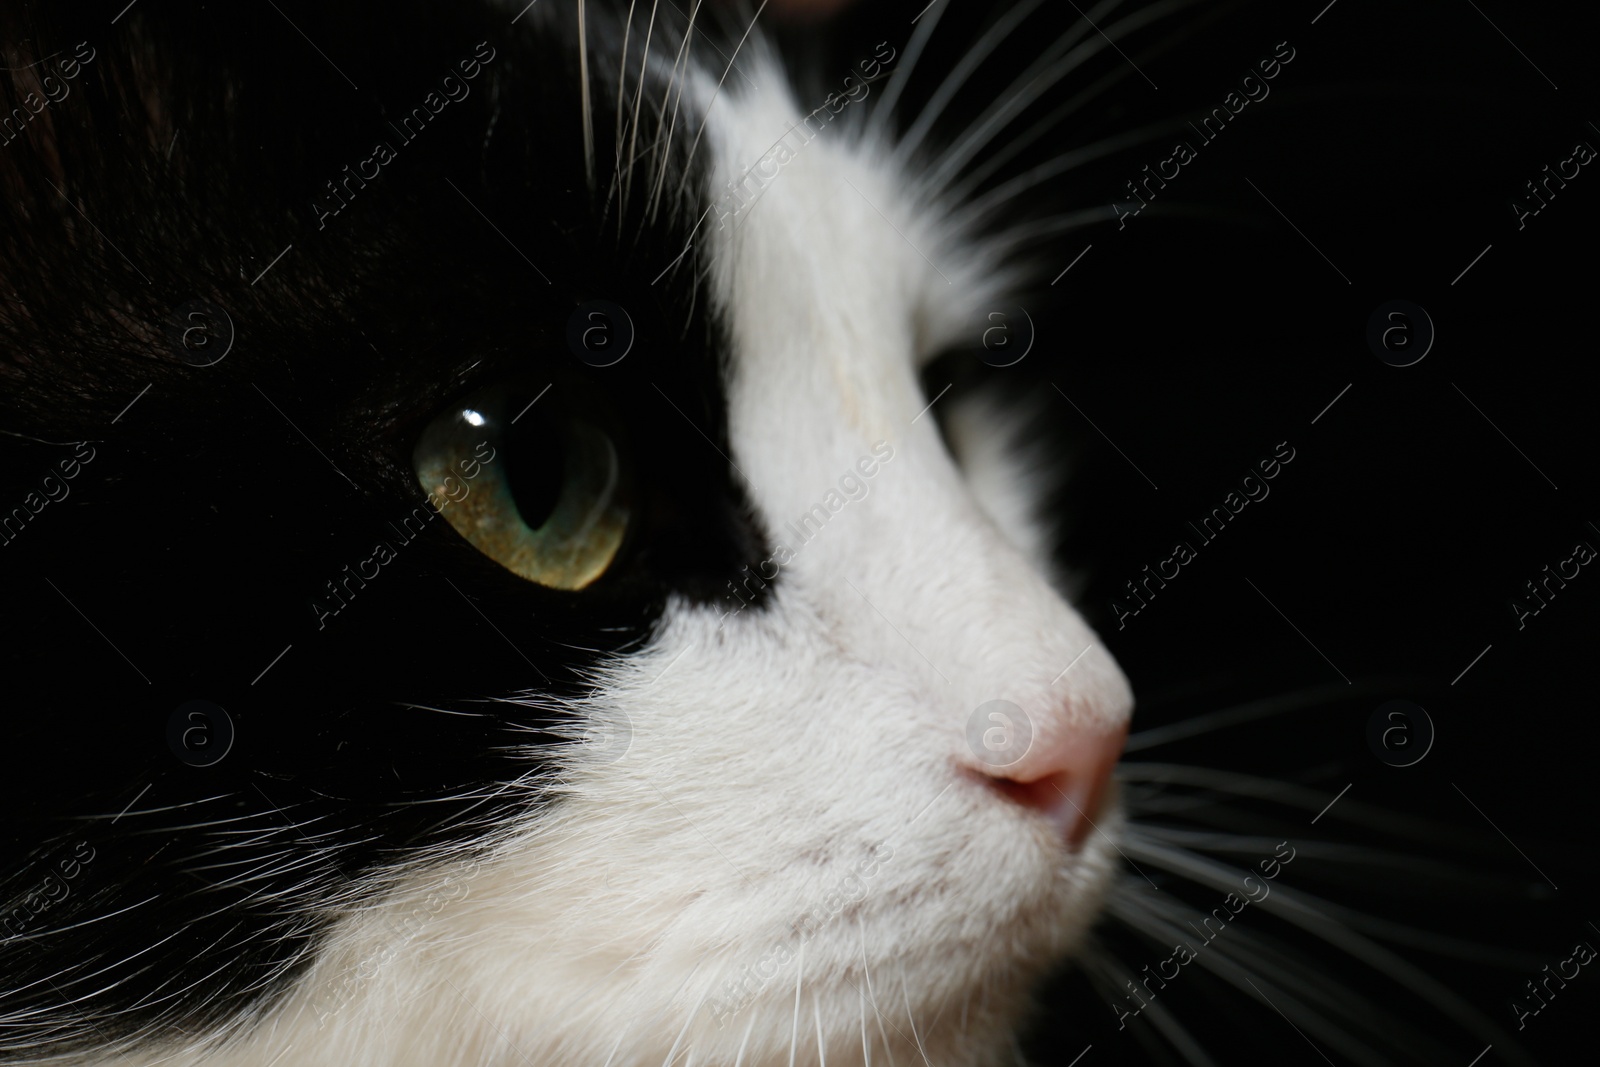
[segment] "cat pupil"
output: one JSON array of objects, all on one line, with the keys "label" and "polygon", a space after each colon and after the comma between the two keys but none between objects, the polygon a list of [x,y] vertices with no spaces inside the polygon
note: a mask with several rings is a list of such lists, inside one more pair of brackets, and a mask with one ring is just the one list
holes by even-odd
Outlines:
[{"label": "cat pupil", "polygon": [[542,527],[554,511],[568,477],[569,455],[558,422],[560,416],[541,418],[523,418],[511,430],[505,448],[507,478],[516,508],[523,522],[533,529]]}]

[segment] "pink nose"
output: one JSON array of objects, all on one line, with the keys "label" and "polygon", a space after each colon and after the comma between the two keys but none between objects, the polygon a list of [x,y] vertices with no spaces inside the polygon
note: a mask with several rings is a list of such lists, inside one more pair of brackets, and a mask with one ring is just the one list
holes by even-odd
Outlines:
[{"label": "pink nose", "polygon": [[978,760],[973,766],[993,788],[1011,800],[1047,818],[1058,828],[1069,847],[1077,850],[1094,829],[1101,813],[1114,767],[1122,752],[1127,734],[1126,719],[1116,727],[1094,731],[1074,730],[1047,737],[1033,738],[1026,751],[1014,762],[1003,766],[992,760]]}]

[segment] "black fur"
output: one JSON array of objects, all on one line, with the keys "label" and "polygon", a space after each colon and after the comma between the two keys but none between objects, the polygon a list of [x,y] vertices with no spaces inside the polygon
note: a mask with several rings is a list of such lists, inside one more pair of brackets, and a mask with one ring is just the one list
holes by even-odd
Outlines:
[{"label": "black fur", "polygon": [[[476,842],[538,799],[539,749],[559,720],[493,700],[535,686],[539,697],[581,696],[590,667],[645,640],[668,595],[718,603],[742,565],[767,555],[725,459],[718,328],[695,291],[694,257],[670,271],[699,215],[704,180],[676,137],[657,223],[643,224],[655,158],[645,156],[627,202],[611,194],[614,130],[601,125],[595,189],[585,176],[575,24],[549,3],[524,17],[482,4],[303,5],[168,5],[67,12],[16,4],[0,20],[7,65],[42,76],[88,41],[70,90],[0,150],[6,224],[0,273],[0,500],[13,522],[0,549],[8,606],[0,624],[7,673],[40,693],[13,729],[0,772],[5,863],[0,870],[0,1050],[26,1056],[215,1025],[282,991],[330,921],[398,869]],[[552,592],[513,577],[436,519],[411,540],[404,519],[429,514],[410,464],[413,442],[449,397],[508,381],[519,406],[556,382],[529,419],[561,407],[564,383],[600,391],[629,435],[642,518],[623,559],[583,593]],[[631,353],[615,367],[590,368],[565,343],[574,308],[592,298],[624,305],[637,332]],[[168,745],[169,717],[196,698],[222,707],[237,731],[231,753],[212,767],[187,766]],[[596,114],[610,117],[618,30],[613,14],[590,5]],[[31,511],[41,480],[77,455],[68,497]],[[39,881],[86,847],[86,875],[39,898]],[[399,552],[370,582],[348,577],[382,539]],[[396,153],[373,180],[347,179],[380,140]],[[451,74],[458,99],[398,129]],[[0,87],[4,108],[26,107],[31,74],[14,72]],[[646,145],[666,83],[652,70],[645,85]],[[217,307],[232,321],[232,350],[214,366],[192,366],[226,342]],[[348,605],[330,616],[330,581]]]}]

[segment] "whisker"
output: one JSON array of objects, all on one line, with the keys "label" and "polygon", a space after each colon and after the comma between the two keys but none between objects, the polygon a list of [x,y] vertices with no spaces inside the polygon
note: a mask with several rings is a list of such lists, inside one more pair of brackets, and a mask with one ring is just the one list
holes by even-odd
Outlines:
[{"label": "whisker", "polygon": [[709,120],[711,109],[714,105],[728,76],[731,72],[740,52],[754,29],[760,17],[770,0],[762,0],[739,42],[734,49],[711,97],[688,153],[684,175],[680,182],[676,195],[681,199],[690,173],[688,165],[696,156],[704,131]]},{"label": "whisker", "polygon": [[916,65],[917,61],[931,36],[948,3],[941,3],[926,20],[919,21],[910,39],[907,43],[905,56],[900,58],[890,76],[882,96],[872,110],[864,130],[864,138],[869,139],[882,137],[896,104]]},{"label": "whisker", "polygon": [[865,992],[864,986],[858,985],[858,1003],[860,1014],[863,1057],[863,1067],[871,1067],[870,1045],[868,1036],[866,1011]]},{"label": "whisker", "polygon": [[1140,731],[1129,736],[1124,752],[1134,752],[1213,732],[1306,707],[1327,705],[1346,698],[1356,700],[1391,693],[1403,683],[1394,679],[1371,679],[1358,681],[1353,686],[1318,686],[1257,700]]},{"label": "whisker", "polygon": [[[659,0],[652,0],[651,10],[640,65],[629,138],[628,156],[633,157],[636,147],[645,77],[649,59],[655,19],[659,6]],[[632,170],[630,166],[629,177],[624,181],[621,197],[625,205],[631,188],[631,176]],[[621,217],[619,213],[619,226]]]},{"label": "whisker", "polygon": [[[1187,765],[1135,761],[1118,764],[1115,773],[1119,781],[1166,783],[1197,786],[1227,794],[1271,800],[1286,806],[1314,812],[1320,811],[1332,797],[1325,791],[1236,772]],[[1328,813],[1327,818],[1364,826],[1398,836],[1433,839],[1448,838],[1460,848],[1470,849],[1479,844],[1478,839],[1453,827],[1345,798]]]},{"label": "whisker", "polygon": [[[1322,974],[1299,953],[1255,930],[1241,927],[1233,931],[1241,936],[1205,943],[1203,953],[1220,952],[1256,976],[1288,989],[1298,987],[1351,1024],[1373,1032],[1382,1032],[1390,1041],[1406,1025],[1354,990]],[[1198,910],[1141,894],[1144,898],[1135,905],[1132,896],[1124,902],[1131,906],[1144,907],[1159,920],[1168,923],[1164,930],[1169,936],[1189,937],[1180,922],[1193,929],[1191,917],[1202,914]],[[1412,1054],[1423,1055],[1421,1044],[1413,1042]],[[1382,1027],[1372,1024],[1374,1019],[1383,1019]]]},{"label": "whisker", "polygon": [[592,192],[595,188],[595,157],[593,119],[591,108],[591,93],[587,46],[586,17],[587,0],[579,0],[578,11],[578,44],[581,86],[580,104],[583,114],[583,136],[587,184]]},{"label": "whisker", "polygon": [[901,980],[903,1001],[912,1033],[913,1039],[926,1067],[932,1067],[914,1020],[909,1002],[905,973],[902,971]]},{"label": "whisker", "polygon": [[874,1012],[875,1021],[879,1034],[892,1067],[894,1063],[892,1047],[883,1028],[883,1015],[876,998],[871,979],[865,940],[864,924],[858,914],[857,923],[860,942],[863,973],[866,990]]},{"label": "whisker", "polygon": [[826,1067],[825,1060],[825,1043],[820,1015],[820,1009],[817,997],[813,995],[813,1011],[818,1043],[818,1067]]},{"label": "whisker", "polygon": [[1024,0],[991,25],[945,77],[938,90],[925,102],[916,119],[901,137],[892,157],[892,164],[902,166],[920,144],[947,105],[970,76],[994,50],[1001,43],[1038,7],[1042,0]]},{"label": "whisker", "polygon": [[[963,138],[948,148],[924,183],[931,188],[940,188],[1016,117],[1065,76],[1087,61],[1127,36],[1198,1],[1194,0],[1168,0],[1129,14],[1106,27],[1103,33],[1075,47],[1059,58],[1053,59],[1055,48],[1035,61],[1001,93]],[[1119,0],[1107,0],[1091,13],[1090,17],[1114,6]],[[1002,103],[1007,93],[1014,93]]]},{"label": "whisker", "polygon": [[[1156,1030],[1194,1067],[1218,1067],[1189,1032],[1181,1026],[1164,1006],[1151,1002],[1139,1014],[1148,1015]],[[1112,956],[1105,949],[1091,948],[1083,951],[1079,957],[1092,983],[1100,987],[1100,992],[1120,995]],[[1136,1036],[1144,1037],[1135,1030]]]},{"label": "whisker", "polygon": [[[652,224],[656,219],[666,175],[671,143],[675,129],[685,83],[688,79],[688,55],[692,39],[697,15],[704,0],[695,0],[691,7],[687,25],[671,79],[663,96],[661,108],[665,117],[668,97],[672,97],[674,84],[678,88],[672,103],[671,118],[667,125],[666,142],[661,153],[661,161],[657,168],[657,176],[650,203],[649,216]],[[660,123],[658,123],[657,143],[660,143]]]},{"label": "whisker", "polygon": [[618,82],[615,120],[615,154],[619,168],[623,157],[624,126],[623,121],[623,105],[626,95],[626,78],[629,38],[636,0],[630,0],[623,34],[618,74]]},{"label": "whisker", "polygon": [[756,1016],[753,1012],[749,1019],[737,1052],[734,1067],[742,1067],[743,1060],[754,1025]]},{"label": "whisker", "polygon": [[[1285,991],[1280,984],[1278,995],[1267,1002],[1313,1035],[1331,1046],[1342,1055],[1363,1063],[1383,1063],[1372,1047],[1353,1036],[1349,1031],[1327,1015],[1310,1007],[1293,992]],[[1254,972],[1235,958],[1229,947],[1219,942],[1207,944],[1191,961],[1243,992],[1250,991],[1257,1000],[1264,999],[1250,979]],[[1157,921],[1156,926],[1169,937],[1188,938],[1182,927]],[[1382,1035],[1392,1042],[1396,1035],[1391,1031]],[[1254,974],[1264,982],[1270,981],[1264,975]]]},{"label": "whisker", "polygon": [[[1116,85],[1134,74],[1137,67],[1124,64],[1115,67],[1066,100],[1020,135],[1009,139],[1004,146],[988,154],[982,164],[972,169],[962,181],[948,190],[948,198],[954,202],[961,202],[992,175],[1045,134],[1059,130],[1063,121]],[[1233,0],[1213,6],[1203,15],[1168,34],[1137,55],[1138,63],[1143,64],[1161,56],[1185,41],[1197,23],[1209,22],[1231,9],[1251,2],[1251,0]]]},{"label": "whisker", "polygon": [[794,1012],[789,1059],[789,1067],[794,1067],[798,1040],[799,1009],[804,968],[804,956],[805,942],[802,941],[798,953]]},{"label": "whisker", "polygon": [[[1526,898],[1531,887],[1538,885],[1518,877],[1489,874],[1460,865],[1387,850],[1327,841],[1314,841],[1295,846],[1300,854],[1337,863],[1347,868],[1372,867],[1402,873],[1419,881],[1431,879],[1458,891],[1468,883],[1476,892]],[[1193,851],[1259,855],[1284,839],[1279,835],[1252,835],[1204,830],[1193,830],[1141,821],[1128,831]]]},{"label": "whisker", "polygon": [[1084,163],[1115,154],[1126,149],[1154,141],[1166,133],[1183,128],[1184,123],[1174,119],[1169,119],[1095,141],[1060,154],[1014,177],[966,204],[952,217],[951,224],[956,227],[964,226],[1020,193]]},{"label": "whisker", "polygon": [[[1413,993],[1470,1032],[1492,1043],[1511,1042],[1508,1034],[1487,1021],[1449,989],[1400,956],[1316,910],[1326,903],[1314,895],[1280,885],[1256,905],[1373,968],[1393,981],[1407,985]],[[1195,883],[1230,892],[1246,872],[1187,852],[1131,836],[1127,842],[1129,853],[1167,871],[1187,876]]]}]

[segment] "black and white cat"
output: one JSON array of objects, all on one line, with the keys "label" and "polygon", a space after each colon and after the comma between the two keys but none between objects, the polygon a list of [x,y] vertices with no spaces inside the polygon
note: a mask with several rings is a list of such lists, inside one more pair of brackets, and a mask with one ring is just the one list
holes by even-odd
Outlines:
[{"label": "black and white cat", "polygon": [[[10,681],[38,693],[6,753],[0,1060],[108,1065],[731,1065],[1010,1062],[1035,982],[1082,945],[1119,867],[1124,817],[1111,776],[1133,708],[1128,679],[1064,594],[1041,504],[1052,483],[1019,439],[1024,413],[969,380],[982,362],[1013,363],[1004,309],[1045,284],[1023,247],[1068,225],[1039,190],[1054,149],[979,157],[992,128],[1050,119],[1076,68],[1174,6],[1099,4],[1019,62],[1016,93],[986,111],[959,95],[970,68],[904,96],[944,5],[907,13],[901,37],[829,40],[713,4],[542,3],[104,6],[68,12],[25,2],[6,10],[0,340],[4,580]],[[1029,2],[997,17],[969,53],[974,67],[1040,9]],[[924,370],[954,352],[954,392],[922,388]]]}]

